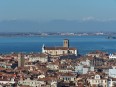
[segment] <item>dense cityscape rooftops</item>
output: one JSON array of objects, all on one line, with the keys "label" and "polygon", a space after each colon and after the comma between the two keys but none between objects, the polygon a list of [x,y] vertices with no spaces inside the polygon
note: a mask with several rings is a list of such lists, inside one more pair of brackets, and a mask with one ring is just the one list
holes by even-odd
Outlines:
[{"label": "dense cityscape rooftops", "polygon": [[[108,54],[108,53],[97,50],[89,53],[83,56],[79,56],[78,54],[80,53],[77,53],[77,55],[69,49],[55,49],[50,48],[39,53],[18,53],[4,54],[0,55],[0,86],[3,87],[116,87],[116,60],[115,55]],[[65,43],[69,40],[64,40],[64,45],[61,47],[68,46],[69,46],[69,43]],[[69,48],[71,47],[67,47],[65,48]]]}]

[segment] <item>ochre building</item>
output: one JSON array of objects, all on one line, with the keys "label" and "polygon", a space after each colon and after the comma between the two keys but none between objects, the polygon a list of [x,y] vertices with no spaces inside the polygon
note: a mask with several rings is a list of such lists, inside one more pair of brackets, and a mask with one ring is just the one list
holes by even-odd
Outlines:
[{"label": "ochre building", "polygon": [[64,39],[63,44],[63,46],[57,47],[47,47],[43,45],[42,50],[43,53],[47,53],[53,56],[58,56],[56,55],[60,56],[58,55],[64,55],[73,54],[77,56],[77,49],[69,46],[69,40],[68,39]]}]

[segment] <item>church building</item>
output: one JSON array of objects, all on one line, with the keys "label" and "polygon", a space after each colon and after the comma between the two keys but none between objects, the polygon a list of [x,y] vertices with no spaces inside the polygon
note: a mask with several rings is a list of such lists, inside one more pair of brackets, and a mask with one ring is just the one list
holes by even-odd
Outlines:
[{"label": "church building", "polygon": [[63,46],[57,47],[47,47],[43,45],[42,49],[42,53],[47,53],[51,55],[51,56],[55,56],[66,55],[73,55],[77,56],[77,49],[69,46],[69,40],[68,39],[64,39],[63,44]]}]

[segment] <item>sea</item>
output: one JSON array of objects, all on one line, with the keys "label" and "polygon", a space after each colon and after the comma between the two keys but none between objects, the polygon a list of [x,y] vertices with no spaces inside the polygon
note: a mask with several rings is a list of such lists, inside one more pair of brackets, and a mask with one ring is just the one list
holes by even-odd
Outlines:
[{"label": "sea", "polygon": [[18,53],[19,52],[29,53],[34,52],[41,52],[42,50],[43,43],[46,46],[53,46],[57,47],[59,46],[63,46],[63,40],[65,39],[69,39],[70,43],[70,47],[74,47],[78,49],[79,54],[84,55],[90,52],[94,51],[99,50],[110,53],[116,53],[116,39],[108,39],[107,36],[33,36],[25,37],[21,36],[19,37],[0,37],[0,54],[6,54],[14,52]]}]

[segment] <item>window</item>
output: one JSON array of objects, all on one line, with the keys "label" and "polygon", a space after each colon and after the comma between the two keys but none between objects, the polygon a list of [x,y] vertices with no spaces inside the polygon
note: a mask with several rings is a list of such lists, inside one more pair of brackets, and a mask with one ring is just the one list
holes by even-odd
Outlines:
[{"label": "window", "polygon": [[49,52],[52,53],[52,51]]},{"label": "window", "polygon": [[69,52],[72,53],[72,51]]},{"label": "window", "polygon": [[95,79],[100,79],[100,77],[101,76],[97,75],[96,74]]},{"label": "window", "polygon": [[57,52],[56,50],[56,54],[57,56]]},{"label": "window", "polygon": [[63,51],[63,54],[65,54],[65,51]]},{"label": "window", "polygon": [[96,82],[97,84],[97,79]]},{"label": "window", "polygon": [[96,76],[96,78],[99,78],[99,76]]},{"label": "window", "polygon": [[106,84],[106,79],[105,82]]}]

